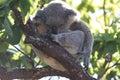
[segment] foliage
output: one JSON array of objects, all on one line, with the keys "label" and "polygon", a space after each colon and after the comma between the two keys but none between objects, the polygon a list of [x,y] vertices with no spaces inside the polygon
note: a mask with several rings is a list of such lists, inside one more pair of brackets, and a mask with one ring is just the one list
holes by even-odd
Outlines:
[{"label": "foliage", "polygon": [[[108,80],[113,79],[115,80],[120,79],[120,68],[119,70],[120,64],[120,18],[120,7],[119,9],[120,1],[118,0],[82,0],[80,4],[76,4],[78,3],[77,0],[63,0],[65,1],[69,4],[75,8],[80,11],[81,17],[81,19],[87,23],[94,35],[94,43],[93,52],[91,56],[91,63],[90,67],[89,72],[92,76],[99,78],[101,78],[104,80]],[[32,17],[41,6],[44,0],[0,0],[0,64],[5,66],[9,68],[17,67],[21,68],[23,67],[28,68],[32,68],[38,66],[38,64],[45,66],[45,64],[39,61],[39,60],[33,52],[30,45],[24,45],[23,41],[25,37],[22,32],[16,19],[14,14],[13,14],[12,10],[14,7],[20,10],[21,11],[24,23],[28,20],[29,16],[32,15]],[[108,55],[112,57],[107,57],[111,60],[105,60],[107,59],[106,56]],[[45,0],[45,3],[47,3],[51,0]]]}]

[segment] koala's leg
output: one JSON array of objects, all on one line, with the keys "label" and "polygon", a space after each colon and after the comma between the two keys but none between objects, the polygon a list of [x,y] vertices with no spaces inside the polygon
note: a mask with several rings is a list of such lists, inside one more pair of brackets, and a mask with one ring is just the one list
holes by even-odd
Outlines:
[{"label": "koala's leg", "polygon": [[[83,49],[85,37],[85,35],[83,31],[81,31],[80,35],[79,33],[80,37],[79,36],[80,41],[79,45],[76,55],[76,61],[79,65],[80,63],[81,62],[82,62],[84,58]],[[77,40],[78,40],[78,39],[77,38]]]},{"label": "koala's leg", "polygon": [[74,23],[73,23],[70,28],[70,30],[74,31],[79,30],[83,31],[85,36],[84,41],[82,52],[81,53],[81,48],[79,52],[78,50],[78,52],[83,54],[84,62],[83,62],[85,67],[88,68],[88,66],[90,62],[90,55],[92,51],[94,40],[94,38],[88,26],[82,21],[78,21]]}]

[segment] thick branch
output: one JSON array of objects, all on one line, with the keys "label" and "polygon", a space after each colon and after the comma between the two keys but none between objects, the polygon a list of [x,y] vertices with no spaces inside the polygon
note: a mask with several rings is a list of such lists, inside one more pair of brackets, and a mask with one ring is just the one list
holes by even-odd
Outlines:
[{"label": "thick branch", "polygon": [[81,80],[79,79],[86,80],[90,80],[94,79],[90,77],[87,73],[82,67],[83,66],[81,66],[76,63],[75,62],[74,58],[64,49],[60,46],[54,43],[47,39],[43,38],[39,36],[33,36],[35,37],[30,37],[27,39],[27,43],[28,42],[34,45],[35,47],[43,52],[45,52],[43,53],[51,57],[52,57],[58,61],[68,70],[71,75],[70,79],[73,80]]},{"label": "thick branch", "polygon": [[47,76],[58,76],[69,77],[68,73],[66,72],[56,71],[58,70],[53,69],[48,66],[42,68],[28,69],[17,69],[7,70],[6,68],[2,67],[0,67],[0,79],[4,80],[17,79],[37,79]]}]

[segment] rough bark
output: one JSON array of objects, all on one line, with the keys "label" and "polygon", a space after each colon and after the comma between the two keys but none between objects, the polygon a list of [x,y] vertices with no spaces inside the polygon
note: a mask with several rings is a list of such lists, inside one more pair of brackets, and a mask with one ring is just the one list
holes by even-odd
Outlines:
[{"label": "rough bark", "polygon": [[69,77],[68,73],[69,74],[68,72],[64,72],[58,71],[54,69],[52,69],[52,68],[48,66],[40,68],[30,69],[15,69],[7,70],[7,68],[0,66],[0,79],[4,80],[19,79],[37,79],[47,76],[58,76]]}]

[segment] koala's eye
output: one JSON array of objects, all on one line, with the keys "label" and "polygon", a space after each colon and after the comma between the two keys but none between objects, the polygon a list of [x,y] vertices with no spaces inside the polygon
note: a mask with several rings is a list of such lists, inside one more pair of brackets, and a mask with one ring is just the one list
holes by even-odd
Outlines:
[{"label": "koala's eye", "polygon": [[62,24],[60,24],[60,27],[64,25]]}]

